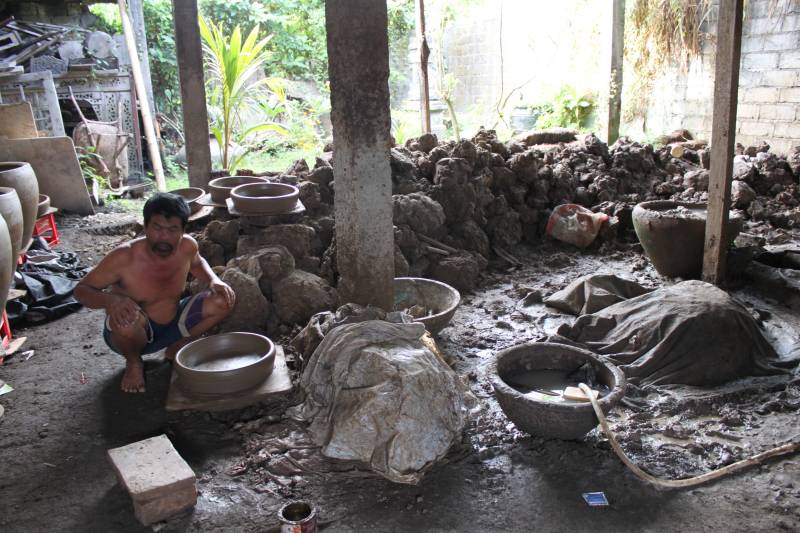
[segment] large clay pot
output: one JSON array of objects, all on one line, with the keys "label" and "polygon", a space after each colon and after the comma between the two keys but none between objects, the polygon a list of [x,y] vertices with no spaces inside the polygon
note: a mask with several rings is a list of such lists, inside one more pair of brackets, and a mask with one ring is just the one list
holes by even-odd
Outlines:
[{"label": "large clay pot", "polygon": [[14,262],[18,258],[22,245],[24,222],[22,207],[18,196],[16,190],[10,187],[0,187],[0,214],[6,223],[11,241],[12,249],[12,255]]},{"label": "large clay pot", "polygon": [[0,216],[0,312],[1,314],[4,309],[16,264],[16,258],[13,254],[12,242],[4,218]]},{"label": "large clay pot", "polygon": [[30,164],[23,162],[0,162],[0,186],[15,188],[22,207],[24,226],[22,240],[22,249],[26,250],[30,243],[33,230],[37,215],[39,199],[39,190],[37,178]]},{"label": "large clay pot", "polygon": [[[635,231],[644,250],[656,269],[661,275],[669,277],[696,278],[700,276],[702,269],[707,212],[707,204],[657,200],[640,203],[633,208],[632,218]],[[742,228],[742,220],[740,216],[731,214],[726,233],[727,240],[725,248],[731,244]]]}]

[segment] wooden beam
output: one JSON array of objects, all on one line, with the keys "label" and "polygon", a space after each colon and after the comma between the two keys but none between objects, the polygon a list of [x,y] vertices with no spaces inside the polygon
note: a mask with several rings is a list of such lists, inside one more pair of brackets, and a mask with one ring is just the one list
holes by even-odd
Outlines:
[{"label": "wooden beam", "polygon": [[743,4],[744,0],[720,0],[717,38],[710,170],[708,211],[706,227],[703,267],[703,281],[720,285],[724,281],[726,256],[728,244],[727,226],[730,204],[736,121],[742,30]]},{"label": "wooden beam", "polygon": [[430,102],[428,67],[428,63],[430,52],[426,35],[426,25],[424,0],[417,0],[417,31],[420,53],[420,108],[422,133],[431,133]]},{"label": "wooden beam", "polygon": [[152,113],[148,99],[144,80],[137,50],[133,28],[129,16],[126,0],[118,0],[118,3],[126,45],[130,57],[132,73],[139,102],[148,150],[158,190],[165,191],[166,187],[160,152],[160,148],[156,137]]},{"label": "wooden beam", "polygon": [[623,84],[624,38],[625,6],[625,0],[613,0],[611,56],[609,88],[608,107],[607,141],[609,145],[615,142],[619,136],[621,109],[621,96]]},{"label": "wooden beam", "polygon": [[198,21],[198,11],[197,0],[172,0],[175,31],[176,52],[180,82],[182,111],[189,182],[190,186],[206,189],[208,184],[212,167],[209,143],[209,133],[203,65],[202,47]]}]

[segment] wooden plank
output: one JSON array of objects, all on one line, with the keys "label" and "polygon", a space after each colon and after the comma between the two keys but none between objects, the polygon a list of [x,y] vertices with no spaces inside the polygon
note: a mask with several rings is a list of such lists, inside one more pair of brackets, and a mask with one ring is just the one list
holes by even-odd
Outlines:
[{"label": "wooden plank", "polygon": [[0,144],[0,161],[24,161],[30,163],[36,175],[40,192],[49,196],[53,207],[83,215],[94,215],[94,209],[83,176],[71,137],[44,137],[32,139],[3,140]]},{"label": "wooden plank", "polygon": [[613,0],[611,58],[608,103],[608,118],[607,141],[609,145],[615,142],[619,136],[621,109],[621,95],[623,84],[624,25],[625,15],[625,0]]},{"label": "wooden plank", "polygon": [[173,15],[175,26],[176,53],[179,71],[187,163],[190,186],[207,189],[212,166],[209,143],[209,134],[203,66],[201,39],[199,30],[197,0],[173,0]]},{"label": "wooden plank", "polygon": [[724,279],[726,254],[728,245],[727,227],[730,204],[736,123],[737,102],[741,48],[743,5],[744,0],[721,0],[719,5],[712,132],[708,212],[706,227],[702,280],[719,285]]}]

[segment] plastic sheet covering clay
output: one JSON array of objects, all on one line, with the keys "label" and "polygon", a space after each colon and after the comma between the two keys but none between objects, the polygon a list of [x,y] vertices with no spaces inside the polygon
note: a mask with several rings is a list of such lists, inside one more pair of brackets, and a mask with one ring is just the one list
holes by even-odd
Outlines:
[{"label": "plastic sheet covering clay", "polygon": [[301,385],[307,396],[305,402],[290,411],[292,418],[310,423],[310,431],[325,457],[363,462],[380,475],[394,482],[415,484],[419,482],[428,468],[445,455],[453,442],[459,438],[476,400],[455,372],[437,358],[420,340],[425,331],[423,324],[397,324],[381,321],[372,320],[344,325],[331,330],[316,349],[301,378]]},{"label": "plastic sheet covering clay", "polygon": [[562,325],[549,342],[561,342],[586,348],[620,366],[630,382],[641,386],[669,384],[716,385],[747,376],[777,374],[784,371],[774,364],[779,362],[776,352],[765,338],[750,313],[724,291],[710,284],[693,280],[666,287],[617,303],[597,312],[580,316],[572,325]]},{"label": "plastic sheet covering clay", "polygon": [[651,290],[643,287],[635,282],[612,275],[597,274],[584,276],[576,280],[563,289],[544,299],[543,302],[547,305],[571,314],[579,315],[592,313],[624,300],[645,294]]}]

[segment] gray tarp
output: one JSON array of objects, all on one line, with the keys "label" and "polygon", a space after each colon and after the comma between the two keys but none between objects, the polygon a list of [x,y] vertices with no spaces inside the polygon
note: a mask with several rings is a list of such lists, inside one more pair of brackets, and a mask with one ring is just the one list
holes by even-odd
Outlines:
[{"label": "gray tarp", "polygon": [[365,462],[372,470],[394,482],[416,484],[429,467],[445,455],[453,442],[460,437],[475,400],[465,383],[420,341],[426,330],[420,323],[398,324],[375,320],[363,322],[339,326],[329,331],[314,352],[302,375],[301,385],[307,396],[305,402],[291,411],[291,416],[297,420],[310,422],[309,430],[325,457]]},{"label": "gray tarp", "polygon": [[[548,340],[584,347],[618,364],[631,382],[641,386],[663,384],[716,385],[744,376],[777,374],[783,371],[776,367],[777,355],[748,311],[721,289],[701,281],[686,281],[616,303],[592,314],[581,315],[572,325],[562,325],[555,336]],[[590,275],[583,283],[570,285],[576,293],[585,295],[594,284]]]}]

